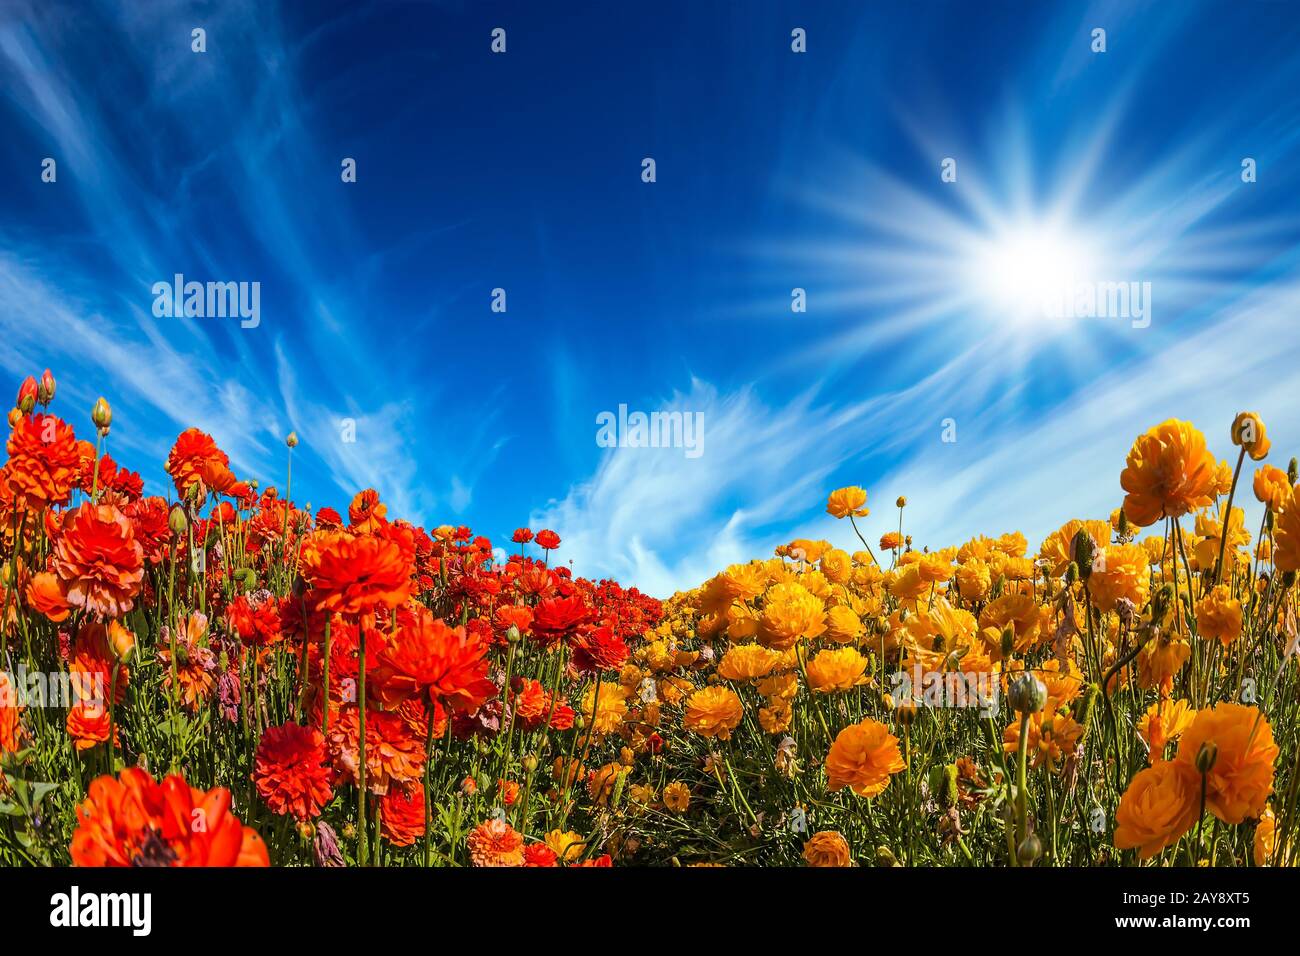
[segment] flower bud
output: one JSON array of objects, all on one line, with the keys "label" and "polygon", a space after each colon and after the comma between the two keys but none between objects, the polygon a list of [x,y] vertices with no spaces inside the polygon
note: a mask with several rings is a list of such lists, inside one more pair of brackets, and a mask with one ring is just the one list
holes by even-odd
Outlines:
[{"label": "flower bud", "polygon": [[179,536],[185,534],[189,525],[188,519],[182,506],[178,504],[172,507],[169,514],[168,523],[169,528],[174,535]]},{"label": "flower bud", "polygon": [[1002,631],[1000,645],[1001,655],[1004,660],[1008,659],[1012,656],[1014,649],[1014,630],[1010,625]]},{"label": "flower bud", "polygon": [[522,637],[521,633],[516,625],[512,624],[507,630],[506,635],[507,641],[511,644],[518,644]]},{"label": "flower bud", "polygon": [[882,867],[897,867],[901,865],[896,857],[888,847],[883,845],[876,848],[876,865]]},{"label": "flower bud", "polygon": [[957,769],[956,764],[936,764],[929,769],[928,776],[928,784],[930,792],[939,805],[945,809],[954,805],[957,799]]},{"label": "flower bud", "polygon": [[24,414],[29,414],[35,406],[38,396],[38,388],[35,378],[28,375],[21,384],[18,393],[15,406]]},{"label": "flower bud", "polygon": [[611,809],[617,809],[625,788],[629,770],[624,770],[617,775],[609,800],[608,805]]},{"label": "flower bud", "polygon": [[896,501],[896,506],[901,509],[906,506],[906,498],[903,496],[899,496]]},{"label": "flower bud", "polygon": [[918,708],[916,702],[910,696],[900,699],[894,709],[893,714],[894,721],[900,726],[905,727],[910,726],[915,720],[918,715]]},{"label": "flower bud", "polygon": [[101,434],[106,434],[111,426],[112,416],[111,408],[106,400],[102,396],[96,400],[91,412],[91,420]]},{"label": "flower bud", "polygon": [[38,401],[43,405],[47,406],[53,400],[56,389],[56,381],[48,367],[43,373],[38,384]]},{"label": "flower bud", "polygon": [[1231,436],[1233,444],[1242,447],[1253,460],[1260,460],[1266,456],[1271,446],[1262,420],[1255,412],[1239,412],[1231,426]]},{"label": "flower bud", "polygon": [[107,635],[114,654],[119,662],[126,663],[130,660],[136,646],[135,634],[115,620],[110,622],[107,628]]},{"label": "flower bud", "polygon": [[1023,672],[1010,683],[1007,696],[1008,701],[1014,710],[1022,715],[1035,713],[1042,709],[1047,699],[1047,690],[1043,682],[1029,672]]},{"label": "flower bud", "polygon": [[1208,774],[1217,761],[1218,751],[1217,745],[1213,741],[1207,740],[1201,744],[1195,759],[1195,766],[1201,774]]},{"label": "flower bud", "polygon": [[23,416],[22,410],[16,407],[11,409],[8,416],[8,421],[11,429],[15,427],[22,418]]},{"label": "flower bud", "polygon": [[538,764],[538,759],[536,755],[528,754],[522,759],[522,766],[526,773],[531,774],[536,771]]},{"label": "flower bud", "polygon": [[1119,512],[1117,532],[1122,537],[1127,537],[1129,530],[1129,523],[1125,512],[1121,508]]},{"label": "flower bud", "polygon": [[1078,569],[1078,575],[1086,581],[1092,571],[1094,554],[1096,546],[1090,534],[1085,529],[1080,529],[1073,537],[1071,547],[1071,556]]},{"label": "flower bud", "polygon": [[298,445],[299,441],[298,437],[294,431],[291,431],[286,438],[286,443],[287,447],[292,448],[296,447]]},{"label": "flower bud", "polygon": [[1022,864],[1029,865],[1042,856],[1043,848],[1041,841],[1034,832],[1030,832],[1017,848],[1017,857]]},{"label": "flower bud", "polygon": [[1092,712],[1101,695],[1100,685],[1096,683],[1090,683],[1087,688],[1077,711],[1073,718],[1078,724],[1086,729],[1089,725],[1089,720]]}]

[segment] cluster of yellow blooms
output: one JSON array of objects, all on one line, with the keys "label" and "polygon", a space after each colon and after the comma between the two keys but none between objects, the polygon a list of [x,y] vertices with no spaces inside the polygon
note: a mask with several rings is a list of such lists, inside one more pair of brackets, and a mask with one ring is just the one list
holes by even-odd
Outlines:
[{"label": "cluster of yellow blooms", "polygon": [[[624,855],[652,847],[679,863],[789,862],[796,851],[810,865],[987,863],[1005,865],[1116,863],[1162,856],[1164,862],[1280,863],[1291,858],[1287,829],[1299,824],[1293,768],[1278,768],[1274,723],[1295,731],[1295,571],[1300,565],[1300,514],[1294,474],[1263,464],[1252,480],[1265,514],[1254,548],[1242,509],[1232,505],[1245,459],[1261,460],[1270,450],[1262,421],[1243,412],[1231,427],[1238,465],[1214,460],[1201,433],[1187,422],[1167,421],[1136,439],[1119,482],[1126,496],[1107,520],[1069,520],[1031,552],[1022,533],[978,538],[940,550],[917,549],[903,531],[906,500],[898,498],[898,528],[878,540],[879,558],[859,530],[868,494],[856,486],[830,492],[826,512],[849,523],[862,548],[849,551],[822,540],[792,540],[769,559],[730,566],[692,591],[678,594],[615,681],[588,690],[581,712],[598,736],[621,738],[621,758],[590,775],[592,796],[628,793],[630,813],[617,815],[610,844]],[[1207,815],[1236,828],[1195,826]]]}]

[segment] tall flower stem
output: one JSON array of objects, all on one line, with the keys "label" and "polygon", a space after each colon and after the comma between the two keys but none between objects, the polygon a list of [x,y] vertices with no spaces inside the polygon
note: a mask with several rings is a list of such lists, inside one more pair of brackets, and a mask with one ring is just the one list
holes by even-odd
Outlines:
[{"label": "tall flower stem", "polygon": [[358,865],[364,867],[368,865],[368,824],[366,810],[367,782],[366,743],[366,623],[362,622],[359,631],[359,670],[358,693],[359,719],[359,783],[358,806]]},{"label": "tall flower stem", "polygon": [[431,697],[425,701],[427,716],[426,743],[426,760],[424,776],[424,864],[426,868],[432,866],[432,776],[436,704]]},{"label": "tall flower stem", "polygon": [[1016,838],[1017,848],[1024,842],[1027,834],[1027,748],[1030,713],[1024,710],[1021,714],[1018,749],[1016,807]]},{"label": "tall flower stem", "polygon": [[322,693],[322,732],[327,738],[329,733],[330,701],[330,679],[331,635],[331,618],[327,613],[324,629],[323,670]]},{"label": "tall flower stem", "polygon": [[1221,583],[1224,559],[1226,548],[1226,539],[1231,516],[1232,503],[1246,453],[1246,448],[1243,444],[1240,450],[1226,506],[1221,515],[1221,538],[1217,561],[1216,560],[1214,582],[1216,586]]},{"label": "tall flower stem", "polygon": [[876,557],[870,546],[858,528],[852,514],[849,514],[850,523],[855,533],[863,544],[868,554],[874,563],[879,567],[880,563]]}]

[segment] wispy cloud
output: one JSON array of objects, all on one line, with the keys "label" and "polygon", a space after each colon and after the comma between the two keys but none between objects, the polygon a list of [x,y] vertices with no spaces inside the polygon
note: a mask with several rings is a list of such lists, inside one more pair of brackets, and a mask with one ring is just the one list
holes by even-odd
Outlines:
[{"label": "wispy cloud", "polygon": [[[47,195],[75,205],[86,240],[73,242],[0,229],[0,325],[7,341],[0,360],[13,377],[53,365],[71,398],[81,389],[116,390],[130,405],[114,433],[115,448],[134,448],[159,463],[176,431],[195,425],[213,433],[241,473],[270,482],[283,476],[284,433],[296,427],[305,443],[295,459],[300,480],[349,495],[362,486],[377,486],[398,512],[417,521],[429,515],[440,482],[462,509],[472,497],[471,476],[419,462],[415,438],[430,391],[424,388],[393,399],[384,372],[393,363],[383,343],[365,334],[382,265],[371,252],[356,259],[356,281],[349,286],[337,253],[357,231],[341,204],[322,204],[297,186],[301,157],[326,154],[311,126],[324,106],[303,93],[294,49],[284,40],[274,7],[241,1],[198,15],[187,3],[87,8],[85,18],[60,18],[38,4],[0,22],[0,69],[4,101],[59,163],[59,179]],[[264,322],[255,330],[201,320],[153,318],[151,284],[181,271],[189,278],[261,281]],[[115,52],[90,94],[75,83],[77,61],[103,53],[106,44]],[[189,48],[189,29],[200,22],[208,31],[209,55],[195,55]],[[340,421],[348,417],[358,422],[355,443],[340,441]],[[165,151],[140,151],[148,136],[167,141]]]}]

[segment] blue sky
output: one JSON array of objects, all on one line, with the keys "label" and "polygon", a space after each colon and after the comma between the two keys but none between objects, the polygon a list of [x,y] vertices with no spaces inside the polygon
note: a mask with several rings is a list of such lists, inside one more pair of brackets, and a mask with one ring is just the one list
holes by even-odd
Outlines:
[{"label": "blue sky", "polygon": [[[1019,528],[1034,544],[1068,517],[1104,516],[1121,501],[1118,476],[1133,436],[1170,415],[1194,420],[1224,458],[1231,415],[1246,407],[1264,416],[1281,466],[1300,443],[1294,376],[1300,357],[1300,7],[1292,3],[720,3],[194,3],[6,3],[0,9],[0,365],[10,383],[50,365],[61,382],[56,407],[86,433],[89,405],[102,393],[116,409],[109,450],[163,492],[162,462],[176,433],[193,424],[214,434],[241,476],[283,483],[284,434],[295,428],[294,498],[341,508],[357,488],[375,486],[395,513],[426,524],[465,523],[503,543],[519,524],[554,527],[576,569],[665,594],[798,535],[853,542],[823,511],[826,491],[851,482],[869,489],[873,537],[894,525],[893,498],[908,495],[907,529],[932,547]],[[1113,317],[1052,320],[1020,311],[1012,296],[1060,267],[1093,279],[1151,282],[1150,325]],[[151,285],[180,273],[195,281],[260,281],[262,321],[154,317]],[[619,407],[704,413],[704,451],[598,447],[596,415]],[[342,158],[357,159],[357,183],[340,182]],[[506,29],[507,53],[489,51],[494,27]],[[807,30],[807,53],[791,52],[793,28]],[[207,53],[191,52],[193,28],[206,29]],[[57,182],[41,182],[43,158],[57,160]],[[507,312],[491,312],[492,289],[506,289]],[[791,312],[793,288],[806,289],[807,312]],[[1257,182],[1241,182],[1244,157],[1257,161]],[[655,158],[657,182],[641,182],[643,158]],[[957,160],[957,181],[940,181],[944,158]],[[1096,27],[1106,29],[1106,52],[1091,51]]]}]

